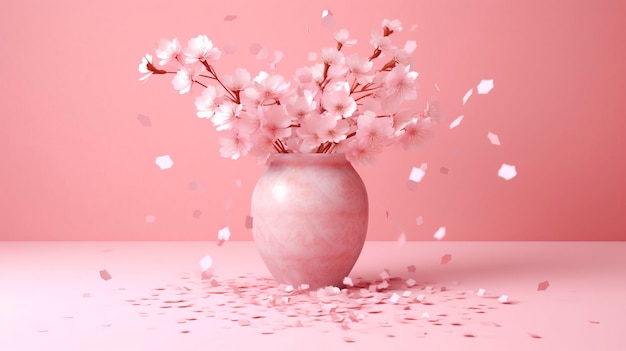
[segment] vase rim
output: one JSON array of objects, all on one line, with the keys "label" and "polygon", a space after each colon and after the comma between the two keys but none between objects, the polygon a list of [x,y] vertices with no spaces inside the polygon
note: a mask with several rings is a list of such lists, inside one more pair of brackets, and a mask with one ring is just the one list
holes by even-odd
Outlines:
[{"label": "vase rim", "polygon": [[276,153],[271,155],[268,160],[268,164],[277,163],[281,163],[285,162],[294,163],[301,161],[305,163],[348,163],[345,153]]}]

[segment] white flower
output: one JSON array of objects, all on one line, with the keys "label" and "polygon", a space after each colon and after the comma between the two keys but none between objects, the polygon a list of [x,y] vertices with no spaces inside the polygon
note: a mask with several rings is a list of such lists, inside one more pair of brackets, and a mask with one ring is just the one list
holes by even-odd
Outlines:
[{"label": "white flower", "polygon": [[187,47],[183,50],[185,63],[189,64],[201,61],[209,61],[216,60],[220,58],[221,53],[218,49],[213,47],[212,41],[208,39],[207,35],[200,35],[196,37],[189,40]]},{"label": "white flower", "polygon": [[142,59],[141,63],[139,64],[138,69],[140,73],[144,74],[145,75],[138,79],[141,80],[146,80],[149,76],[153,74],[153,70],[150,70],[150,66],[152,66],[152,55],[150,54],[146,54]]},{"label": "white flower", "polygon": [[155,52],[157,56],[161,59],[159,65],[163,66],[170,62],[171,60],[175,60],[184,65],[184,59],[182,53],[180,44],[177,38],[175,38],[171,41],[164,39],[160,39],[158,42],[158,47]]},{"label": "white flower", "polygon": [[342,29],[334,34],[334,38],[341,46],[345,46],[347,47],[355,45],[358,41],[355,39],[350,39],[348,30],[344,29]]}]

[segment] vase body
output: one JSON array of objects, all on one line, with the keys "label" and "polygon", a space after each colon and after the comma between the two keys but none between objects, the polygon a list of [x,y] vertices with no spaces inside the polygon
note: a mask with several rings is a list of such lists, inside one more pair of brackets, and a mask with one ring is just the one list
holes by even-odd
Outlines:
[{"label": "vase body", "polygon": [[251,214],[253,218],[253,236],[257,249],[270,272],[278,283],[296,287],[306,283],[313,289],[328,286],[341,286],[344,277],[348,276],[359,256],[366,238],[368,222],[368,200],[366,188],[361,178],[343,154],[332,154],[303,153],[299,154],[275,154],[270,157],[267,167],[258,180],[253,192],[251,204]]}]

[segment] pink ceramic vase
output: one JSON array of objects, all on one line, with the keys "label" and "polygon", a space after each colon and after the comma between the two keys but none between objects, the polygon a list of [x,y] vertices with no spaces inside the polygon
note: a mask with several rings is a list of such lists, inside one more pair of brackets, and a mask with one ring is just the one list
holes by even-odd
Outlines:
[{"label": "pink ceramic vase", "polygon": [[306,283],[312,289],[329,286],[341,286],[344,278],[348,276],[359,256],[366,238],[368,222],[368,200],[366,188],[361,178],[343,154],[300,153],[296,154],[275,154],[270,157],[267,168],[258,180],[252,195],[251,212],[253,219],[253,236],[258,250],[267,267],[278,283],[296,287]]}]

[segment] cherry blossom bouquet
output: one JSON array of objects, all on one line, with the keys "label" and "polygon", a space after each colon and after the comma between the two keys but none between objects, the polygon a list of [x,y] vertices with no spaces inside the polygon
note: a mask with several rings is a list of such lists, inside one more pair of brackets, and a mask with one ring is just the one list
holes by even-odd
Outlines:
[{"label": "cherry blossom bouquet", "polygon": [[[220,155],[234,160],[246,155],[255,156],[263,164],[272,153],[319,153],[342,152],[352,164],[372,164],[375,156],[386,146],[398,144],[408,151],[417,150],[432,134],[432,125],[438,118],[437,106],[432,101],[422,109],[416,108],[413,102],[417,99],[417,72],[413,71],[411,55],[416,46],[414,41],[409,41],[401,48],[394,46],[390,38],[392,34],[402,30],[400,21],[384,19],[381,28],[372,32],[370,43],[374,48],[370,56],[361,56],[357,53],[346,54],[344,48],[357,44],[345,28],[333,34],[336,45],[321,49],[320,62],[298,69],[291,82],[280,75],[261,71],[254,78],[245,68],[238,68],[230,75],[219,75],[214,65],[220,58],[221,52],[206,35],[200,35],[188,41],[187,47],[183,48],[177,38],[159,40],[155,55],[160,59],[159,66],[155,65],[150,54],[144,56],[139,67],[142,81],[153,75],[173,74],[172,85],[180,94],[188,94],[195,83],[203,88],[202,94],[195,98],[197,117],[211,120],[219,135]],[[381,62],[377,69],[375,62]]]}]

